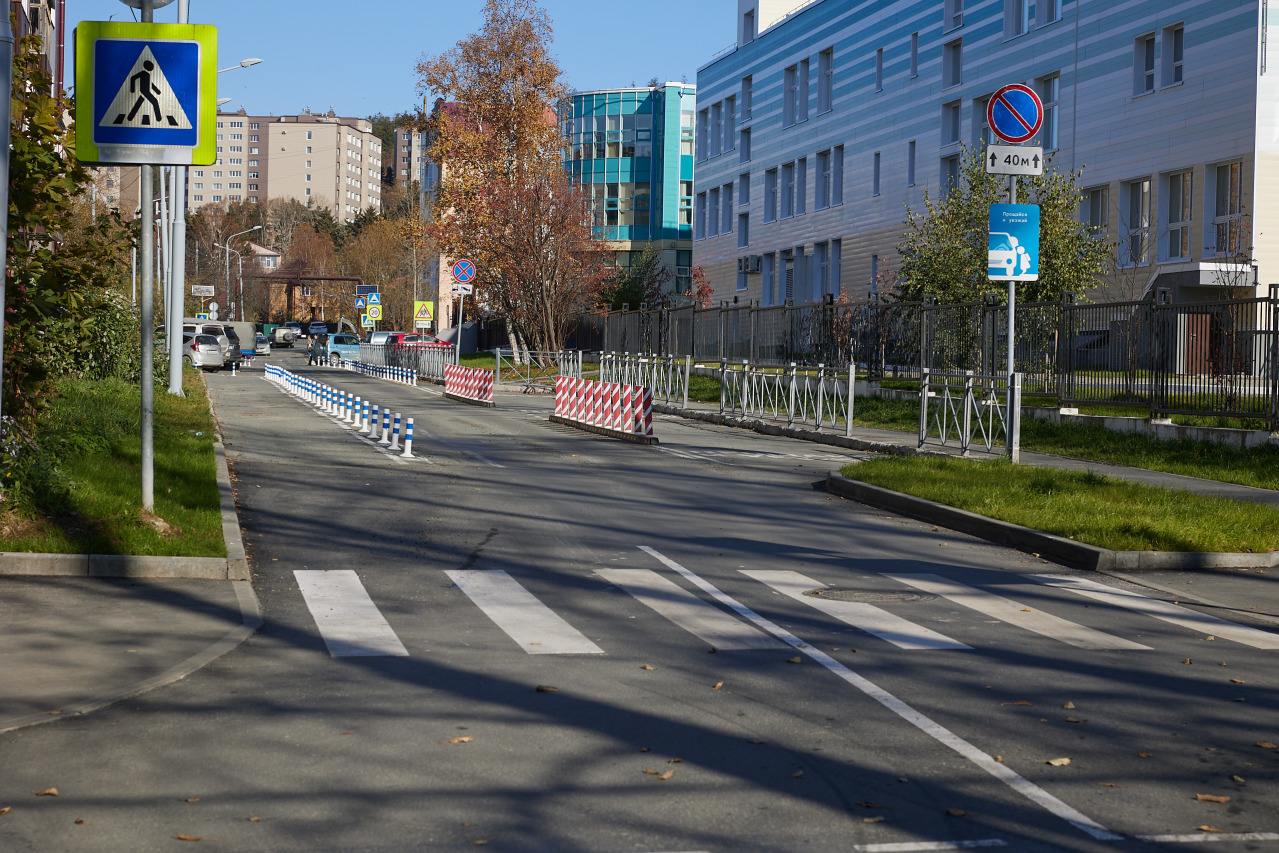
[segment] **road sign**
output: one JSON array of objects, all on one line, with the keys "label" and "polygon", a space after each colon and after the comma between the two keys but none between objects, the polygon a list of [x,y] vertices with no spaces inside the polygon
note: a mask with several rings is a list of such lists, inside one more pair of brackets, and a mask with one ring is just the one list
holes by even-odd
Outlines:
[{"label": "road sign", "polygon": [[355,286],[357,287],[355,291],[357,296],[366,296],[369,294],[378,292],[378,285],[360,284]]},{"label": "road sign", "polygon": [[366,306],[366,300],[362,297],[357,297],[355,300],[355,308],[358,310],[364,309]]},{"label": "road sign", "polygon": [[368,306],[381,305],[380,292],[375,291],[367,294]]},{"label": "road sign", "polygon": [[210,165],[216,161],[216,93],[217,29],[211,25],[123,23],[84,21],[76,27],[76,93],[77,157],[82,163],[113,164]]},{"label": "road sign", "polygon": [[381,305],[375,304],[367,306],[367,317],[372,321],[379,321],[382,317],[382,309]]},{"label": "road sign", "polygon": [[452,293],[455,295],[462,296],[471,295],[473,292],[473,285],[460,283],[455,283],[452,287]]},{"label": "road sign", "polygon": [[209,315],[206,313],[198,313],[195,315],[197,320],[201,321],[205,321],[209,320]]},{"label": "road sign", "polygon": [[215,294],[215,287],[210,285],[191,285],[191,291],[192,295],[204,297],[213,297]]},{"label": "road sign", "polygon": [[361,326],[365,328],[371,328],[374,326],[374,322],[371,320],[367,314],[361,314]]},{"label": "road sign", "polygon": [[1038,176],[1043,174],[1043,148],[1038,146],[1010,146],[988,145],[986,149],[985,164],[985,171],[989,174]]},{"label": "road sign", "polygon": [[1027,142],[1037,134],[1042,126],[1044,111],[1042,102],[1033,89],[1021,84],[1011,84],[998,89],[987,103],[987,121],[993,133],[1006,142],[1017,144]]},{"label": "road sign", "polygon": [[1040,214],[1039,205],[1019,204],[996,204],[990,206],[988,250],[988,277],[992,280],[1015,281],[1034,281],[1038,279]]},{"label": "road sign", "polygon": [[476,274],[476,267],[470,260],[462,259],[455,262],[452,267],[452,275],[456,282],[465,283],[472,281]]},{"label": "road sign", "polygon": [[428,301],[414,301],[414,320],[415,328],[430,328],[433,320],[434,308],[434,302]]}]

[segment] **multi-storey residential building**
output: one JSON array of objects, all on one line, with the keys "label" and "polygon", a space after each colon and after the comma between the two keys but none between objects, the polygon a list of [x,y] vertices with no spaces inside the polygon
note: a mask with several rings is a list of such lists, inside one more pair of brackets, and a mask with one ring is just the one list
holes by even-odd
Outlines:
[{"label": "multi-storey residential building", "polygon": [[695,86],[669,82],[659,86],[574,92],[560,107],[559,120],[568,144],[566,167],[573,181],[592,192],[598,235],[616,251],[617,264],[626,266],[650,244],[662,252],[677,293],[689,289],[692,260],[693,117],[696,100]]},{"label": "multi-storey residential building", "polygon": [[41,41],[40,67],[52,78],[52,94],[58,95],[64,87],[64,67],[66,31],[64,23],[66,0],[9,0],[8,10],[15,23],[13,35],[17,38],[30,35],[40,36]]},{"label": "multi-storey residential building", "polygon": [[423,166],[423,144],[424,134],[410,126],[396,128],[395,133],[396,146],[392,165],[395,169],[394,183],[401,187],[408,187],[413,181],[419,181]]},{"label": "multi-storey residential building", "polygon": [[268,198],[294,198],[304,203],[327,205],[339,221],[350,220],[367,208],[381,209],[381,140],[373,134],[369,119],[338,117],[332,111],[322,115],[304,112],[295,116],[251,116],[242,111],[217,115],[218,161],[213,166],[193,167],[188,171],[187,208],[193,211],[206,204],[238,202],[260,203]]},{"label": "multi-storey residential building", "polygon": [[736,46],[699,69],[694,261],[706,268],[717,299],[812,301],[830,293],[864,297],[896,265],[906,206],[918,211],[926,195],[946,193],[959,173],[961,146],[992,141],[985,108],[992,93],[1009,82],[1034,86],[1045,106],[1044,124],[1035,140],[1049,152],[1051,169],[1080,172],[1081,216],[1117,243],[1117,266],[1131,286],[1090,294],[1095,298],[1134,298],[1156,287],[1170,287],[1175,301],[1204,301],[1237,284],[1241,257],[1249,284],[1279,279],[1279,244],[1268,222],[1279,214],[1279,161],[1279,57],[1267,3],[1256,0],[993,0],[981,4],[959,0],[814,0],[797,9],[795,0],[739,0]]}]

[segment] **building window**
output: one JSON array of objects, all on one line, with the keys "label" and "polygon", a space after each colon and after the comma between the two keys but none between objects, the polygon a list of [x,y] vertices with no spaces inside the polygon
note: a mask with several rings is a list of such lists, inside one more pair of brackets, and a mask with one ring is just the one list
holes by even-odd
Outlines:
[{"label": "building window", "polygon": [[1128,182],[1121,185],[1123,208],[1126,213],[1124,240],[1126,262],[1132,265],[1145,265],[1149,260],[1150,208],[1151,195],[1149,178]]},{"label": "building window", "polygon": [[706,234],[707,237],[714,237],[719,234],[720,212],[720,192],[718,188],[709,190],[708,197],[707,229]]},{"label": "building window", "polygon": [[1213,224],[1215,235],[1214,250],[1217,255],[1234,255],[1248,250],[1242,244],[1242,214],[1241,175],[1242,167],[1239,162],[1215,167],[1215,200]]},{"label": "building window", "polygon": [[943,47],[943,60],[942,77],[943,89],[959,85],[962,81],[962,38],[946,43]]},{"label": "building window", "polygon": [[1140,37],[1135,41],[1134,54],[1134,95],[1140,95],[1154,91],[1155,85],[1155,38],[1153,34]]},{"label": "building window", "polygon": [[193,196],[193,200],[197,202],[203,202],[203,196],[202,194],[198,194]]},{"label": "building window", "polygon": [[842,240],[832,240],[830,244],[829,285],[829,293],[838,298],[841,288]]},{"label": "building window", "polygon": [[738,183],[738,205],[747,205],[750,201],[750,177],[749,173],[744,173],[739,176]]},{"label": "building window", "polygon": [[830,149],[817,153],[817,168],[815,192],[815,210],[827,209],[830,205],[831,163],[831,154]]},{"label": "building window", "polygon": [[807,121],[809,116],[810,76],[810,63],[808,59],[804,59],[799,64],[799,87],[796,117],[798,122]]},{"label": "building window", "polygon": [[962,102],[957,100],[942,105],[941,138],[942,147],[958,143],[960,139],[961,127],[961,110]]},{"label": "building window", "polygon": [[978,145],[994,144],[996,140],[988,122],[988,109],[990,96],[974,99],[972,108],[973,112],[972,116],[974,141]]},{"label": "building window", "polygon": [[777,217],[778,203],[777,168],[765,171],[765,202],[764,219],[765,223],[776,221]]},{"label": "building window", "polygon": [[749,120],[752,116],[752,88],[753,80],[752,76],[747,76],[742,78],[741,85],[741,117],[743,121]]},{"label": "building window", "polygon": [[732,233],[733,219],[734,215],[733,204],[733,185],[730,183],[723,186],[721,190],[722,214],[722,220],[721,233],[726,234]]},{"label": "building window", "polygon": [[737,244],[738,248],[746,248],[749,244],[749,213],[740,213],[738,216],[738,240]]},{"label": "building window", "polygon": [[806,212],[806,206],[807,198],[806,194],[807,176],[807,158],[801,158],[797,161],[796,168],[796,205],[795,207],[796,215],[804,215]]},{"label": "building window", "polygon": [[872,195],[876,197],[880,196],[881,164],[881,152],[874,152],[873,157],[872,190]]},{"label": "building window", "polygon": [[781,209],[780,218],[785,219],[794,216],[795,186],[795,163],[786,163],[781,168]]},{"label": "building window", "polygon": [[698,114],[697,142],[697,158],[699,162],[708,159],[709,133],[710,122],[709,115],[709,108],[700,110]]},{"label": "building window", "polygon": [[696,209],[695,232],[694,239],[701,240],[705,238],[707,194],[704,192],[696,194]]},{"label": "building window", "polygon": [[1080,216],[1080,221],[1088,224],[1095,237],[1104,238],[1107,234],[1109,222],[1108,187],[1098,187],[1084,190]]},{"label": "building window", "polygon": [[1013,38],[1029,32],[1030,14],[1030,0],[1004,0],[1004,38]]},{"label": "building window", "polygon": [[255,122],[254,123],[250,123],[249,128],[252,130],[258,130],[261,128],[260,127],[259,123]]},{"label": "building window", "polygon": [[736,96],[730,96],[724,100],[724,121],[723,144],[724,151],[733,151],[736,146]]},{"label": "building window", "polygon": [[1043,118],[1040,135],[1041,144],[1048,152],[1058,149],[1058,130],[1060,90],[1060,80],[1059,75],[1053,74],[1040,79],[1038,88],[1043,107]]},{"label": "building window", "polygon": [[829,292],[829,244],[825,242],[819,242],[814,245],[813,290],[813,301],[819,301],[823,295]]},{"label": "building window", "polygon": [[827,112],[833,109],[833,90],[834,80],[833,57],[833,47],[822,51],[819,55],[818,103],[817,108],[819,113]]},{"label": "building window", "polygon": [[911,139],[908,143],[907,178],[907,185],[913,187],[916,182],[916,141]]},{"label": "building window", "polygon": [[308,173],[307,175],[306,173],[305,179],[308,183],[312,181],[312,175]]},{"label": "building window", "polygon": [[723,109],[722,102],[717,102],[710,109],[710,140],[709,145],[710,149],[709,156],[713,158],[718,156],[722,153],[723,147],[722,143],[723,137]]},{"label": "building window", "polygon": [[883,47],[876,49],[875,62],[875,91],[883,91],[884,70],[883,53]]},{"label": "building window", "polygon": [[919,32],[912,32],[910,40],[910,77],[915,78],[919,76]]},{"label": "building window", "polygon": [[941,187],[942,195],[946,197],[959,186],[959,156],[952,155],[941,159],[940,166]]},{"label": "building window", "polygon": [[798,81],[798,66],[794,65],[784,69],[783,92],[783,107],[782,114],[783,126],[790,126],[796,123],[799,92]]},{"label": "building window", "polygon": [[1038,26],[1043,26],[1060,20],[1062,3],[1061,0],[1037,0],[1036,5],[1036,14]]},{"label": "building window", "polygon": [[1162,79],[1164,87],[1183,83],[1184,26],[1180,25],[1165,28],[1163,32],[1163,62]]},{"label": "building window", "polygon": [[775,285],[775,254],[770,253],[762,256],[761,269],[761,278],[762,290],[761,299],[763,307],[770,307],[776,304]]},{"label": "building window", "polygon": [[748,128],[741,130],[740,135],[739,162],[744,163],[749,162],[751,158],[751,130]]},{"label": "building window", "polygon": [[748,43],[753,41],[757,34],[755,13],[753,9],[743,13],[742,18],[742,43]]},{"label": "building window", "polygon": [[307,187],[306,189],[305,187],[305,195],[307,196],[311,196],[312,192],[311,188]]},{"label": "building window", "polygon": [[1166,251],[1167,259],[1189,259],[1190,255],[1192,174],[1190,170],[1168,174],[1165,193],[1167,201],[1165,218],[1168,224]]},{"label": "building window", "polygon": [[842,205],[842,200],[844,176],[844,146],[840,145],[832,149],[831,203],[832,206]]},{"label": "building window", "polygon": [[305,151],[305,153],[310,154],[312,153],[312,146],[306,146]]},{"label": "building window", "polygon": [[963,22],[963,0],[944,0],[944,10],[943,31],[948,31],[962,26]]}]

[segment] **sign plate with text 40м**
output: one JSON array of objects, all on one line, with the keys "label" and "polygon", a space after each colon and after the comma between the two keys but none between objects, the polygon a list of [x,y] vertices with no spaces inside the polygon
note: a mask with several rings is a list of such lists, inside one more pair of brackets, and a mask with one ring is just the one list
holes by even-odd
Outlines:
[{"label": "sign plate with text 40\u043c", "polygon": [[1014,146],[988,145],[985,154],[985,170],[988,174],[1037,176],[1043,174],[1044,169],[1043,148],[1036,146]]}]

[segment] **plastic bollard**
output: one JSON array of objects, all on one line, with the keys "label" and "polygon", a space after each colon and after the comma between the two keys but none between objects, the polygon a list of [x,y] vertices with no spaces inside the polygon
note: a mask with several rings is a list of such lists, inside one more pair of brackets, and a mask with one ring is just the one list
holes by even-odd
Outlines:
[{"label": "plastic bollard", "polygon": [[381,438],[378,443],[385,446],[390,444],[390,416],[391,414],[389,409],[383,410],[382,427],[382,431]]},{"label": "plastic bollard", "polygon": [[378,404],[373,404],[372,409],[372,419],[369,424],[369,435],[372,440],[377,440],[379,436],[379,429],[380,410]]},{"label": "plastic bollard", "polygon": [[401,419],[402,421],[401,413],[397,412],[394,417],[393,435],[389,447],[392,451],[400,449],[400,441]]},{"label": "plastic bollard", "polygon": [[353,426],[357,428],[362,427],[363,420],[362,416],[363,412],[363,401],[358,395],[355,399],[355,403],[353,417]]},{"label": "plastic bollard", "polygon": [[370,407],[369,401],[365,400],[363,404],[360,433],[366,435],[370,433],[370,425],[369,421]]},{"label": "plastic bollard", "polygon": [[348,393],[344,393],[344,408],[343,419],[345,423],[353,423],[353,418],[354,398],[352,394]]},{"label": "plastic bollard", "polygon": [[232,375],[235,376],[237,375],[237,362],[232,362]]},{"label": "plastic bollard", "polygon": [[411,448],[413,433],[413,418],[409,417],[406,424],[404,446],[403,453],[401,454],[402,458],[413,458]]}]

